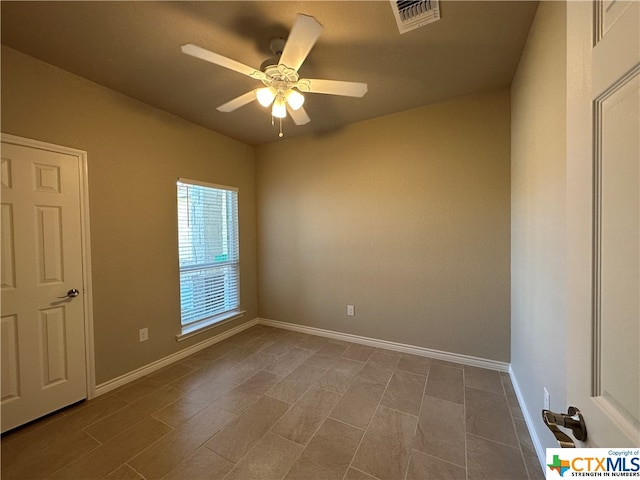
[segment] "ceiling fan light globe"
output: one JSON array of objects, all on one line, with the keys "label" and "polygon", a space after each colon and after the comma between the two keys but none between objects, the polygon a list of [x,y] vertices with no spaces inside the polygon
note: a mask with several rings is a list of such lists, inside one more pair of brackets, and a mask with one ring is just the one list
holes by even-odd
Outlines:
[{"label": "ceiling fan light globe", "polygon": [[303,106],[305,99],[303,95],[298,92],[294,90],[290,90],[287,95],[286,101],[293,110],[297,110]]},{"label": "ceiling fan light globe", "polygon": [[264,107],[268,107],[273,102],[275,98],[275,94],[270,87],[264,87],[256,91],[256,97],[259,103]]},{"label": "ceiling fan light globe", "polygon": [[277,99],[273,104],[272,111],[272,116],[278,118],[285,118],[286,116],[286,108],[285,103],[281,99]]}]

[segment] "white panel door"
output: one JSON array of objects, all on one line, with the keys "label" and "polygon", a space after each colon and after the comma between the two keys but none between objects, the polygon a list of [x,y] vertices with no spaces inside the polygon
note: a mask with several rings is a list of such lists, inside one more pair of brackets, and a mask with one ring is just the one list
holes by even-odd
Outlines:
[{"label": "white panel door", "polygon": [[[2,293],[0,338],[1,342],[1,418],[3,432],[83,399],[87,397],[84,306],[82,297],[84,292],[82,253],[80,166],[78,157],[48,150],[23,146],[3,141],[1,155],[1,289]],[[77,296],[65,296],[72,288],[78,291]]]},{"label": "white panel door", "polygon": [[568,107],[567,154],[568,197],[567,202],[569,266],[568,341],[568,403],[579,408],[584,414],[588,435],[585,447],[640,447],[640,1],[601,0],[594,2],[567,2]]}]

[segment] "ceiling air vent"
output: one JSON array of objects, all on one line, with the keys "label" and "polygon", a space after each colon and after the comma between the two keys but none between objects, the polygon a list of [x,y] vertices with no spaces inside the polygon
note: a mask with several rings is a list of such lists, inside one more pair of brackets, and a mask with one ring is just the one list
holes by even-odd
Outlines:
[{"label": "ceiling air vent", "polygon": [[390,0],[400,33],[402,34],[417,28],[436,21],[440,19],[439,0]]}]

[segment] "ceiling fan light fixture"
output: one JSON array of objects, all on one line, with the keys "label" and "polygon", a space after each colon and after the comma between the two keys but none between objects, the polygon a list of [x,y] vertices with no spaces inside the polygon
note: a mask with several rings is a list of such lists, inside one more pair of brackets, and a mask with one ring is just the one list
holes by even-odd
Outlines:
[{"label": "ceiling fan light fixture", "polygon": [[272,116],[278,118],[285,118],[286,116],[286,108],[284,100],[279,95],[275,100],[272,107]]},{"label": "ceiling fan light fixture", "polygon": [[286,100],[289,105],[293,110],[297,110],[301,108],[304,103],[305,99],[303,95],[298,92],[294,90],[289,90],[286,96]]},{"label": "ceiling fan light fixture", "polygon": [[276,95],[274,91],[269,87],[264,87],[256,91],[256,97],[259,103],[264,107],[268,107],[274,100]]}]

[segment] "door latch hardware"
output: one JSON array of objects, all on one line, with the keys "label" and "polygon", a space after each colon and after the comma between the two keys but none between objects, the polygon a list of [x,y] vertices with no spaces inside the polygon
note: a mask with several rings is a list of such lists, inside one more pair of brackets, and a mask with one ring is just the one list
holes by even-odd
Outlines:
[{"label": "door latch hardware", "polygon": [[72,289],[67,292],[67,295],[61,297],[57,297],[62,299],[69,298],[74,298],[78,296],[79,295],[79,291],[76,289]]},{"label": "door latch hardware", "polygon": [[587,437],[587,431],[583,416],[578,408],[570,406],[568,410],[567,414],[561,414],[555,413],[549,410],[542,410],[542,415],[545,425],[550,429],[562,448],[575,448],[575,443],[570,437],[558,428],[563,427],[571,429],[573,435],[577,440],[584,441]]}]

